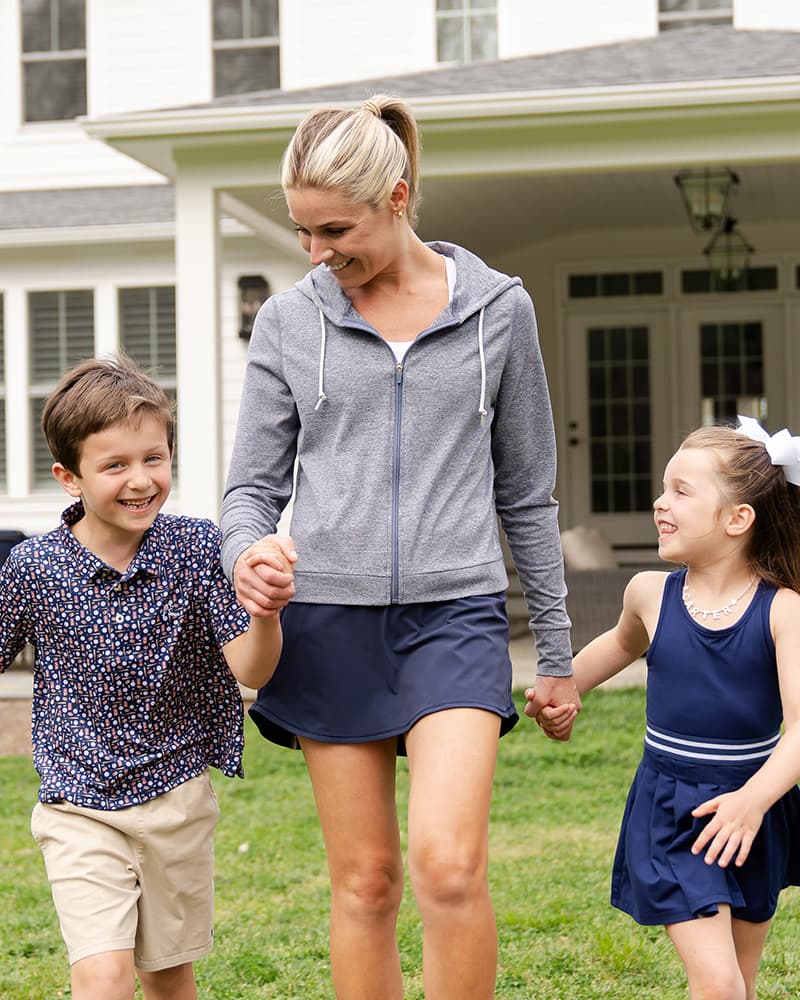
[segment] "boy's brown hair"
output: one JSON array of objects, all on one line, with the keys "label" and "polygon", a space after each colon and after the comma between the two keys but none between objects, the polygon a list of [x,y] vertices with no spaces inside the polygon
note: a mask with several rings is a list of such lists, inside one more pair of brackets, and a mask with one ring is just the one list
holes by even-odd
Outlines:
[{"label": "boy's brown hair", "polygon": [[135,422],[147,413],[164,422],[170,452],[174,444],[174,418],[173,405],[160,386],[127,355],[121,352],[115,356],[86,359],[67,371],[46,401],[41,418],[42,430],[54,459],[75,475],[79,475],[80,449],[87,437],[114,425]]}]

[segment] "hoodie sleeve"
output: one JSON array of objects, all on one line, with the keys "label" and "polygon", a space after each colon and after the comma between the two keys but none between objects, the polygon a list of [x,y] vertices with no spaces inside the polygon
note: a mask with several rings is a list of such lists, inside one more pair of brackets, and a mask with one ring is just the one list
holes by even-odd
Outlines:
[{"label": "hoodie sleeve", "polygon": [[566,590],[558,524],[558,505],[553,496],[556,470],[555,439],[549,391],[540,350],[532,300],[524,289],[517,284],[506,293],[515,296],[512,337],[495,405],[495,417],[492,430],[492,451],[495,470],[496,507],[516,566],[530,615],[530,627],[535,637],[538,657],[537,672],[542,675],[567,676],[572,673],[570,626],[565,604]]},{"label": "hoodie sleeve", "polygon": [[235,439],[221,511],[220,524],[223,532],[222,563],[226,574],[230,579],[236,559],[250,545],[265,535],[275,531],[280,515],[291,497],[299,422],[296,406],[284,376],[281,328],[275,298],[270,298],[261,308],[256,318],[250,344]]}]

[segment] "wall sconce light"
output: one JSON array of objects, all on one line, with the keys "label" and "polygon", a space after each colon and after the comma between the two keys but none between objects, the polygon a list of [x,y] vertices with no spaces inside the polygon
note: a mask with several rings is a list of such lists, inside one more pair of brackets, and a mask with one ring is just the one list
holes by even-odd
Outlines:
[{"label": "wall sconce light", "polygon": [[712,289],[729,291],[744,288],[750,256],[755,250],[736,227],[737,220],[726,216],[721,227],[703,251],[707,258],[712,277]]},{"label": "wall sconce light", "polygon": [[692,229],[696,232],[704,232],[715,231],[721,227],[727,216],[728,203],[735,187],[740,183],[736,173],[726,167],[719,168],[685,169],[675,175],[674,180],[680,191]]},{"label": "wall sconce light", "polygon": [[250,339],[256,315],[262,304],[271,294],[269,284],[262,275],[243,275],[238,278],[240,317],[239,337],[246,340]]}]

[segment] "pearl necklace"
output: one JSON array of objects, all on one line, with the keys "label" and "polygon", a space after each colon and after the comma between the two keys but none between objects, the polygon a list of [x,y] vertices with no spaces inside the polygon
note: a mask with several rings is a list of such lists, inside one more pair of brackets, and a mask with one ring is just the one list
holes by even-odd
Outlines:
[{"label": "pearl necklace", "polygon": [[[709,618],[715,620],[719,620],[722,615],[732,615],[738,603],[747,593],[756,581],[755,575],[750,580],[744,590],[728,603],[716,610],[703,610],[695,605],[686,582],[684,584],[682,594],[682,598],[685,606],[688,613],[694,617],[701,615],[704,621]],[[685,580],[688,580],[688,572]]]}]

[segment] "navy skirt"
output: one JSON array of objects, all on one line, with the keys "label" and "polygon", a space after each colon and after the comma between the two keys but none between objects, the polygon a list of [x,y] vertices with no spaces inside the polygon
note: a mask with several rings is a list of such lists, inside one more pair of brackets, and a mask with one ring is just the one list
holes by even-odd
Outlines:
[{"label": "navy skirt", "polygon": [[519,721],[512,697],[512,670],[508,648],[509,635],[504,593],[437,602],[373,607],[291,603],[282,611],[283,649],[275,674],[261,690],[249,713],[264,737],[283,746],[298,747],[298,737],[337,743],[361,743],[397,737],[399,754],[405,754],[404,734],[425,715],[459,706],[490,710],[501,718],[501,736]]},{"label": "navy skirt", "polygon": [[704,801],[741,787],[761,764],[716,766],[700,762],[682,762],[647,748],[635,775],[624,812],[613,870],[611,903],[644,925],[667,925],[718,913],[718,904],[729,904],[734,918],[756,923],[772,919],[780,891],[787,886],[800,884],[800,790],[796,787],[780,799],[765,815],[745,865],[738,867],[732,862],[725,868],[705,864],[704,853],[693,855],[690,847],[712,817],[693,818],[691,811]]}]

